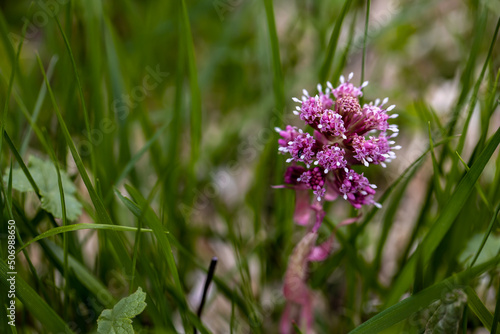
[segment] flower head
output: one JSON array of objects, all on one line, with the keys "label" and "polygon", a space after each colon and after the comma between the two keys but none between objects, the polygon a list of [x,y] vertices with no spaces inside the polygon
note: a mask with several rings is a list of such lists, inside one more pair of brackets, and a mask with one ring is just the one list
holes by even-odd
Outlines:
[{"label": "flower head", "polygon": [[[380,100],[361,106],[358,98],[363,95],[362,90],[369,82],[357,87],[350,82],[353,76],[351,72],[346,81],[341,75],[339,86],[335,88],[328,81],[327,88],[323,93],[321,85],[317,85],[318,95],[312,96],[304,89],[302,99],[292,98],[299,104],[293,112],[315,131],[309,133],[295,127],[287,126],[285,130],[275,129],[282,137],[278,140],[280,153],[288,155],[287,163],[292,163],[286,170],[284,177],[285,185],[275,187],[295,189],[296,196],[294,218],[297,224],[310,227],[309,231],[297,245],[290,258],[284,281],[284,295],[287,302],[280,326],[281,333],[293,333],[292,323],[303,324],[308,331],[312,328],[313,316],[313,295],[307,285],[307,276],[308,263],[312,261],[323,261],[331,251],[334,233],[325,243],[316,246],[319,228],[326,213],[323,209],[324,201],[341,197],[358,210],[365,205],[381,206],[373,200],[377,187],[368,180],[364,175],[353,170],[351,166],[362,164],[368,168],[371,164],[384,166],[396,157],[394,150],[400,149],[392,139],[397,136],[398,130],[397,125],[389,124],[388,120],[398,116],[388,114],[394,107],[383,108],[389,99]],[[358,217],[341,222],[338,226],[356,221]],[[311,189],[314,196],[312,204],[310,198]],[[388,136],[387,131],[393,132]]]},{"label": "flower head", "polygon": [[366,177],[353,171],[351,166],[361,164],[367,167],[371,164],[385,166],[396,157],[394,151],[400,148],[393,139],[398,133],[397,125],[389,124],[389,120],[398,116],[388,114],[395,106],[383,107],[389,99],[379,100],[361,106],[359,97],[363,95],[362,90],[368,83],[367,81],[357,88],[350,81],[353,77],[352,72],[347,79],[340,77],[340,84],[335,89],[329,81],[324,92],[321,85],[317,86],[318,93],[312,96],[304,89],[302,99],[292,98],[298,105],[294,113],[315,131],[311,134],[295,127],[287,126],[285,130],[277,129],[281,137],[278,142],[280,153],[288,155],[287,163],[294,163],[285,176],[285,182],[294,188],[302,190],[311,189],[317,200],[332,199],[339,195],[355,207],[360,208],[364,205],[374,204],[375,187],[369,183]]}]

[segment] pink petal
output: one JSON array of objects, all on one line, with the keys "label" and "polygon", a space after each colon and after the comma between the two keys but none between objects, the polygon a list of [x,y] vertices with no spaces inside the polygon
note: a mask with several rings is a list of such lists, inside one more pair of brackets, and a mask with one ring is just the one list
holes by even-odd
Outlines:
[{"label": "pink petal", "polygon": [[357,221],[361,218],[361,215],[359,215],[359,216],[351,218],[346,219],[338,224],[337,227],[338,227],[351,224],[356,222]]},{"label": "pink petal", "polygon": [[327,138],[322,134],[319,131],[315,130],[314,131],[314,136],[317,142],[322,145],[326,145],[330,143],[329,142]]},{"label": "pink petal", "polygon": [[324,210],[323,212],[323,207],[321,203],[316,201],[311,207],[316,213],[316,218],[315,223],[312,229],[312,232],[317,232],[319,229],[323,220],[323,219],[326,214]]},{"label": "pink petal", "polygon": [[339,193],[335,188],[332,183],[332,182],[327,180],[326,185],[326,191],[324,199],[327,201],[332,201],[336,199],[339,195]]},{"label": "pink petal", "polygon": [[310,199],[308,190],[296,190],[296,205],[294,215],[294,221],[299,225],[305,226],[310,224],[311,219],[311,215],[312,211],[310,205]]},{"label": "pink petal", "polygon": [[320,245],[317,246],[312,249],[308,257],[308,261],[314,261],[316,262],[323,261],[329,256],[332,249],[334,238],[334,233],[332,233],[331,237]]}]

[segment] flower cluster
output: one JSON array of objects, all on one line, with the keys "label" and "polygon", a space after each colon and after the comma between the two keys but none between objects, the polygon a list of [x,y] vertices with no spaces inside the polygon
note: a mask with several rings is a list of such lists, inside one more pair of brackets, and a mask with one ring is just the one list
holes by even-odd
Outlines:
[{"label": "flower cluster", "polygon": [[[376,186],[370,183],[365,176],[354,171],[351,166],[362,164],[367,167],[371,164],[377,164],[383,167],[396,157],[393,151],[401,148],[392,139],[398,135],[398,127],[387,122],[398,115],[388,115],[395,105],[384,108],[389,99],[375,101],[361,107],[359,97],[363,95],[362,90],[369,82],[364,83],[358,88],[349,82],[352,78],[352,72],[346,81],[341,75],[339,87],[335,88],[328,82],[325,92],[318,84],[318,93],[313,97],[304,89],[302,99],[293,98],[299,104],[293,112],[313,129],[312,134],[292,126],[276,130],[282,137],[278,140],[280,153],[288,156],[287,163],[292,163],[287,169],[284,177],[285,185],[277,187],[293,188],[296,192],[296,204],[294,219],[299,225],[309,226],[309,231],[296,246],[290,258],[284,281],[284,295],[287,301],[280,325],[280,333],[285,334],[294,332],[292,324],[303,324],[306,332],[312,331],[313,319],[313,295],[307,284],[307,269],[310,261],[323,261],[329,254],[333,246],[333,235],[320,245],[316,245],[318,230],[325,215],[323,208],[323,202],[333,200],[340,196],[357,208],[372,204],[379,206],[374,200]],[[338,224],[337,227],[355,222],[360,217],[355,217]],[[315,198],[311,204],[310,197],[311,189]]]},{"label": "flower cluster", "polygon": [[[398,115],[387,114],[396,106],[383,107],[388,101],[388,97],[381,101],[377,99],[372,103],[361,106],[358,98],[363,95],[362,90],[369,82],[363,83],[359,88],[349,82],[352,77],[352,72],[347,81],[341,75],[339,87],[334,88],[329,81],[325,90],[318,84],[318,94],[312,96],[304,89],[302,99],[292,98],[299,104],[293,112],[313,129],[313,135],[295,127],[287,126],[284,130],[277,128],[276,131],[280,134],[279,145],[279,152],[290,156],[286,161],[292,164],[286,172],[285,183],[297,189],[312,189],[317,200],[321,201],[329,193],[331,200],[340,195],[357,209],[363,205],[378,204],[374,201],[375,187],[363,174],[357,173],[350,167],[359,163],[368,167],[371,164],[378,164],[383,167],[396,157],[394,151],[401,148],[392,140],[398,133],[398,126],[387,122]],[[305,168],[298,164],[303,163]]]}]

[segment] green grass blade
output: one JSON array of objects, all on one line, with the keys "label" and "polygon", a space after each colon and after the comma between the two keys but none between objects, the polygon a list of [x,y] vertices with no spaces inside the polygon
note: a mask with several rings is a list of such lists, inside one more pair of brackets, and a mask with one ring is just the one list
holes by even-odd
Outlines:
[{"label": "green grass blade", "polygon": [[346,0],[336,20],[334,28],[331,35],[327,50],[326,56],[322,66],[319,74],[319,78],[321,83],[325,82],[329,77],[331,67],[336,50],[341,30],[342,24],[348,12],[350,6],[353,0]]},{"label": "green grass blade", "polygon": [[[15,275],[16,295],[23,304],[24,307],[30,312],[31,316],[39,321],[43,326],[45,330],[55,333],[74,333],[51,307],[18,275]],[[4,292],[10,289],[10,283],[6,280],[12,276],[7,273],[9,272],[7,264],[2,260],[0,260],[0,284],[5,288]]]},{"label": "green grass blade", "polygon": [[363,45],[362,58],[361,79],[360,83],[361,85],[364,81],[365,75],[365,67],[366,49],[366,45],[368,33],[369,19],[370,14],[371,0],[367,0],[366,6],[365,25],[364,30]]},{"label": "green grass blade", "polygon": [[[26,243],[18,249],[18,253],[19,252],[33,243],[43,239],[63,233],[76,231],[81,230],[105,230],[110,231],[133,232],[137,232],[138,228],[134,227],[115,225],[102,224],[86,223],[81,223],[79,224],[74,224],[53,228],[37,236]],[[143,228],[142,227],[141,232],[151,232],[154,230]],[[169,233],[166,230],[165,233]]]},{"label": "green grass blade", "polygon": [[[159,248],[167,263],[168,268],[173,278],[176,288],[176,292],[178,295],[181,310],[186,311],[188,308],[182,285],[180,281],[177,268],[170,243],[165,233],[166,232],[157,216],[151,210],[147,205],[147,209],[151,214],[146,213],[145,221],[151,228],[158,241]],[[139,192],[130,186],[126,185],[127,192],[131,195],[134,200],[141,206],[145,205],[145,200]],[[117,193],[118,197],[123,197],[121,194]],[[191,327],[187,327],[186,330]]]},{"label": "green grass blade", "polygon": [[[68,258],[68,266],[69,270],[78,280],[78,281],[90,291],[104,307],[111,308],[116,302],[114,298],[103,283],[91,273],[89,271],[85,266],[69,255]],[[55,257],[58,262],[62,264],[64,260],[64,250],[49,240],[44,240],[46,246]]]},{"label": "green grass blade", "polygon": [[[498,129],[488,144],[469,171],[463,178],[436,220],[433,224],[430,230],[418,248],[416,252],[422,252],[424,264],[428,263],[432,255],[452,225],[472,191],[475,184],[493,153],[500,142],[500,129]],[[415,262],[417,258],[417,253],[413,255],[403,268],[392,287],[389,295],[386,300],[386,306],[393,305],[409,287],[411,281],[415,273]]]},{"label": "green grass blade", "polygon": [[474,290],[468,285],[465,289],[466,295],[467,293],[468,299],[467,304],[471,311],[478,317],[481,322],[487,329],[491,331],[492,326],[493,322],[493,316],[479,298]]},{"label": "green grass blade", "polygon": [[285,102],[283,76],[282,72],[278,37],[276,29],[275,17],[274,13],[273,2],[272,0],[263,0],[264,2],[267,23],[270,40],[271,48],[272,59],[273,81],[273,87],[275,99],[276,107],[280,116],[277,116],[281,119],[284,110]]},{"label": "green grass blade", "polygon": [[[91,134],[90,121],[86,104],[82,86],[76,65],[76,64],[70,44],[56,14],[54,18],[56,22],[63,39],[69,55],[79,91],[84,117],[85,126],[87,133],[88,138],[91,138]],[[92,170],[95,176],[95,162],[92,148],[90,154]]]},{"label": "green grass blade", "polygon": [[453,289],[453,287],[466,284],[472,279],[477,277],[484,272],[497,265],[500,261],[500,255],[484,263],[469,269],[457,275],[446,279],[410,297],[405,299],[381,312],[353,330],[349,334],[362,334],[360,333],[372,334],[377,333],[394,325],[406,319],[416,312],[426,307],[435,300],[441,298],[443,292]]},{"label": "green grass blade", "polygon": [[181,33],[182,39],[181,43],[185,43],[189,76],[191,99],[191,111],[190,115],[191,125],[191,167],[193,169],[199,155],[199,149],[201,141],[202,127],[201,128],[202,120],[202,113],[201,94],[198,82],[198,78],[194,45],[190,25],[188,13],[185,0],[181,0],[180,16],[182,27]]}]

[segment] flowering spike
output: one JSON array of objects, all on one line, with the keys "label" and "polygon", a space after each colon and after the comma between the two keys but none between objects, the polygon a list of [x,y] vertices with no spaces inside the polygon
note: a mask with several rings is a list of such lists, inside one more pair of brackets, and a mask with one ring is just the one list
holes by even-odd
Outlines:
[{"label": "flowering spike", "polygon": [[[313,232],[320,225],[324,215],[322,208],[324,201],[329,201],[341,196],[358,210],[364,205],[380,205],[374,201],[376,185],[370,183],[364,175],[356,173],[352,168],[353,165],[363,165],[368,168],[372,165],[384,166],[396,158],[395,151],[402,148],[393,141],[399,130],[396,124],[389,124],[389,120],[396,118],[397,114],[390,115],[387,113],[394,109],[394,104],[384,109],[389,98],[379,99],[361,106],[359,99],[363,94],[362,89],[368,85],[368,81],[363,82],[358,88],[351,83],[354,75],[350,73],[347,77],[339,76],[340,84],[335,88],[330,81],[326,82],[326,91],[320,83],[316,85],[317,93],[311,96],[305,88],[300,99],[295,97],[291,99],[297,104],[293,113],[313,129],[314,134],[296,127],[288,126],[284,129],[274,128],[280,135],[278,152],[285,155],[290,166],[285,175],[285,184],[297,191],[296,222],[303,225],[312,224],[313,211],[317,217]],[[316,201],[306,197],[311,191]]]}]

